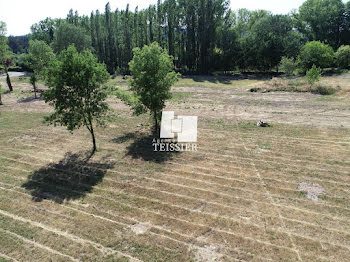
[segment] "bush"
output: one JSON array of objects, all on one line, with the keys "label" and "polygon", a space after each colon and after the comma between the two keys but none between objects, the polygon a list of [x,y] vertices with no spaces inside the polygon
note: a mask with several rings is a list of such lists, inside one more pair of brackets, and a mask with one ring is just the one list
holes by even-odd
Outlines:
[{"label": "bush", "polygon": [[318,41],[313,41],[306,44],[305,44],[301,50],[299,58],[301,68],[305,71],[309,69],[314,65],[317,67],[323,68],[332,67],[334,64],[334,57],[335,57],[333,49],[329,46]]},{"label": "bush", "polygon": [[335,93],[336,93],[337,90],[335,88],[331,87],[322,86],[318,86],[312,91],[315,93],[322,95],[331,95]]},{"label": "bush", "polygon": [[292,76],[297,68],[297,63],[294,58],[292,58],[282,57],[280,64],[280,69],[288,76]]},{"label": "bush", "polygon": [[257,92],[261,89],[259,88],[253,87],[255,88],[251,88],[250,91],[251,92]]},{"label": "bush", "polygon": [[345,69],[349,69],[350,67],[350,46],[348,45],[344,46],[342,46],[337,50],[336,55],[337,66],[340,68]]},{"label": "bush", "polygon": [[319,81],[322,73],[322,69],[319,68],[314,65],[313,65],[311,69],[307,71],[306,75],[307,81],[310,85],[312,87],[315,83]]}]

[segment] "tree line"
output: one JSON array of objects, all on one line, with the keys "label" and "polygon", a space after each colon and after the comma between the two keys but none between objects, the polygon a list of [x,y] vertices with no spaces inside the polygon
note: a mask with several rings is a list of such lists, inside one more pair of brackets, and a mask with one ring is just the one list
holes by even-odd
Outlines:
[{"label": "tree line", "polygon": [[176,70],[185,73],[195,73],[206,74],[216,71],[262,71],[277,70],[282,57],[292,58],[296,59],[305,43],[312,41],[319,41],[330,46],[335,52],[341,45],[350,45],[350,0],[345,4],[340,0],[306,0],[299,9],[287,15],[275,15],[265,10],[251,11],[246,9],[230,10],[228,0],[166,0],[162,2],[158,0],[158,3],[143,10],[130,10],[128,4],[125,10],[111,10],[109,2],[106,4],[104,12],[95,11],[89,16],[80,16],[77,11],[70,10],[66,19],[55,19],[47,18],[32,26],[30,38],[44,41],[53,47],[57,54],[73,43],[78,50],[90,49],[100,62],[106,63],[108,73],[129,73],[128,62],[132,59],[132,49],[156,42],[173,57]]}]

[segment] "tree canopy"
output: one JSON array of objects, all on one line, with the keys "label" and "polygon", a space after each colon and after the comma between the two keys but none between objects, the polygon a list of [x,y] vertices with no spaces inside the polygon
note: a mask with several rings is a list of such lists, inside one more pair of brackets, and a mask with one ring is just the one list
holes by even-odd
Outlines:
[{"label": "tree canopy", "polygon": [[333,66],[334,60],[334,53],[333,49],[329,46],[325,44],[318,41],[311,41],[313,42],[309,42],[301,49],[300,56],[300,61],[301,67],[305,70],[309,69],[314,65],[321,68],[325,68]]},{"label": "tree canopy", "polygon": [[128,63],[132,60],[132,48],[148,45],[153,42],[157,42],[173,56],[175,69],[182,73],[206,74],[218,71],[267,71],[276,69],[282,57],[294,58],[298,56],[301,48],[306,42],[319,41],[332,47],[335,52],[341,45],[350,45],[350,1],[344,4],[342,0],[307,0],[296,10],[287,15],[276,15],[266,10],[251,11],[246,9],[230,10],[228,0],[159,0],[156,5],[152,5],[142,10],[137,7],[132,11],[127,4],[125,9],[112,10],[108,2],[103,13],[98,10],[91,12],[90,16],[79,15],[77,11],[70,10],[66,19],[55,19],[47,18],[33,25],[31,38],[44,41],[51,45],[57,54],[70,44],[74,44],[79,51],[90,49],[99,61],[106,64],[108,72],[112,74],[119,73],[126,74],[130,73]]},{"label": "tree canopy", "polygon": [[77,26],[73,24],[65,23],[61,23],[56,30],[52,45],[56,53],[60,53],[61,51],[65,49],[69,46],[73,44],[75,45],[76,49],[80,52],[86,49],[90,49],[91,47],[91,38],[89,34],[81,27]]}]

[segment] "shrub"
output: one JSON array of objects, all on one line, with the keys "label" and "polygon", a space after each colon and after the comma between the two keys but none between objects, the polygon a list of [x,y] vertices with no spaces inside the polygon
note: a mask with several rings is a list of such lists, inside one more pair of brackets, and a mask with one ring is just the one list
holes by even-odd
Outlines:
[{"label": "shrub", "polygon": [[251,88],[250,91],[251,92],[257,92],[261,89],[259,88],[253,87],[255,88]]},{"label": "shrub", "polygon": [[307,71],[306,75],[307,81],[310,85],[312,87],[315,83],[319,81],[322,73],[322,69],[317,67],[315,66],[317,65],[313,65],[311,69]]},{"label": "shrub", "polygon": [[280,64],[280,69],[288,76],[292,76],[297,68],[297,63],[294,58],[282,57]]},{"label": "shrub", "polygon": [[334,62],[334,53],[333,48],[329,46],[318,41],[313,41],[306,44],[305,44],[301,50],[299,58],[301,67],[304,71],[304,72],[309,69],[314,65],[321,68],[325,68],[333,66]]},{"label": "shrub", "polygon": [[332,87],[322,86],[318,86],[312,91],[315,93],[322,95],[331,95],[335,93],[336,93],[337,90],[336,89]]},{"label": "shrub", "polygon": [[339,68],[348,69],[350,68],[350,46],[348,45],[344,46],[342,46],[338,49],[336,53],[336,57],[337,65]]}]

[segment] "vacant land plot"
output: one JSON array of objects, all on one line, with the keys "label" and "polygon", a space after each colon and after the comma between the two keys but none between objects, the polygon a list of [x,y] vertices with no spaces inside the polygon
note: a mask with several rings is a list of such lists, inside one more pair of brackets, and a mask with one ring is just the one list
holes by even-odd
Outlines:
[{"label": "vacant land plot", "polygon": [[[99,151],[90,159],[86,158],[91,147],[89,133],[82,129],[72,135],[63,128],[47,126],[42,122],[43,116],[51,110],[43,101],[32,99],[27,78],[14,82],[15,93],[3,95],[4,105],[0,107],[0,261],[310,261],[350,261],[350,133],[349,74],[327,78],[323,81],[342,87],[337,94],[328,97],[306,93],[250,93],[248,89],[264,84],[264,80],[196,79],[182,79],[172,90],[176,93],[166,108],[180,114],[199,116],[198,151],[173,154],[153,153],[149,121],[144,116],[134,117],[126,106],[110,97],[109,102],[117,112],[106,128],[98,128],[97,133]],[[255,122],[261,119],[272,123],[270,128],[258,128]],[[125,87],[125,80],[117,78],[111,84]]]}]

